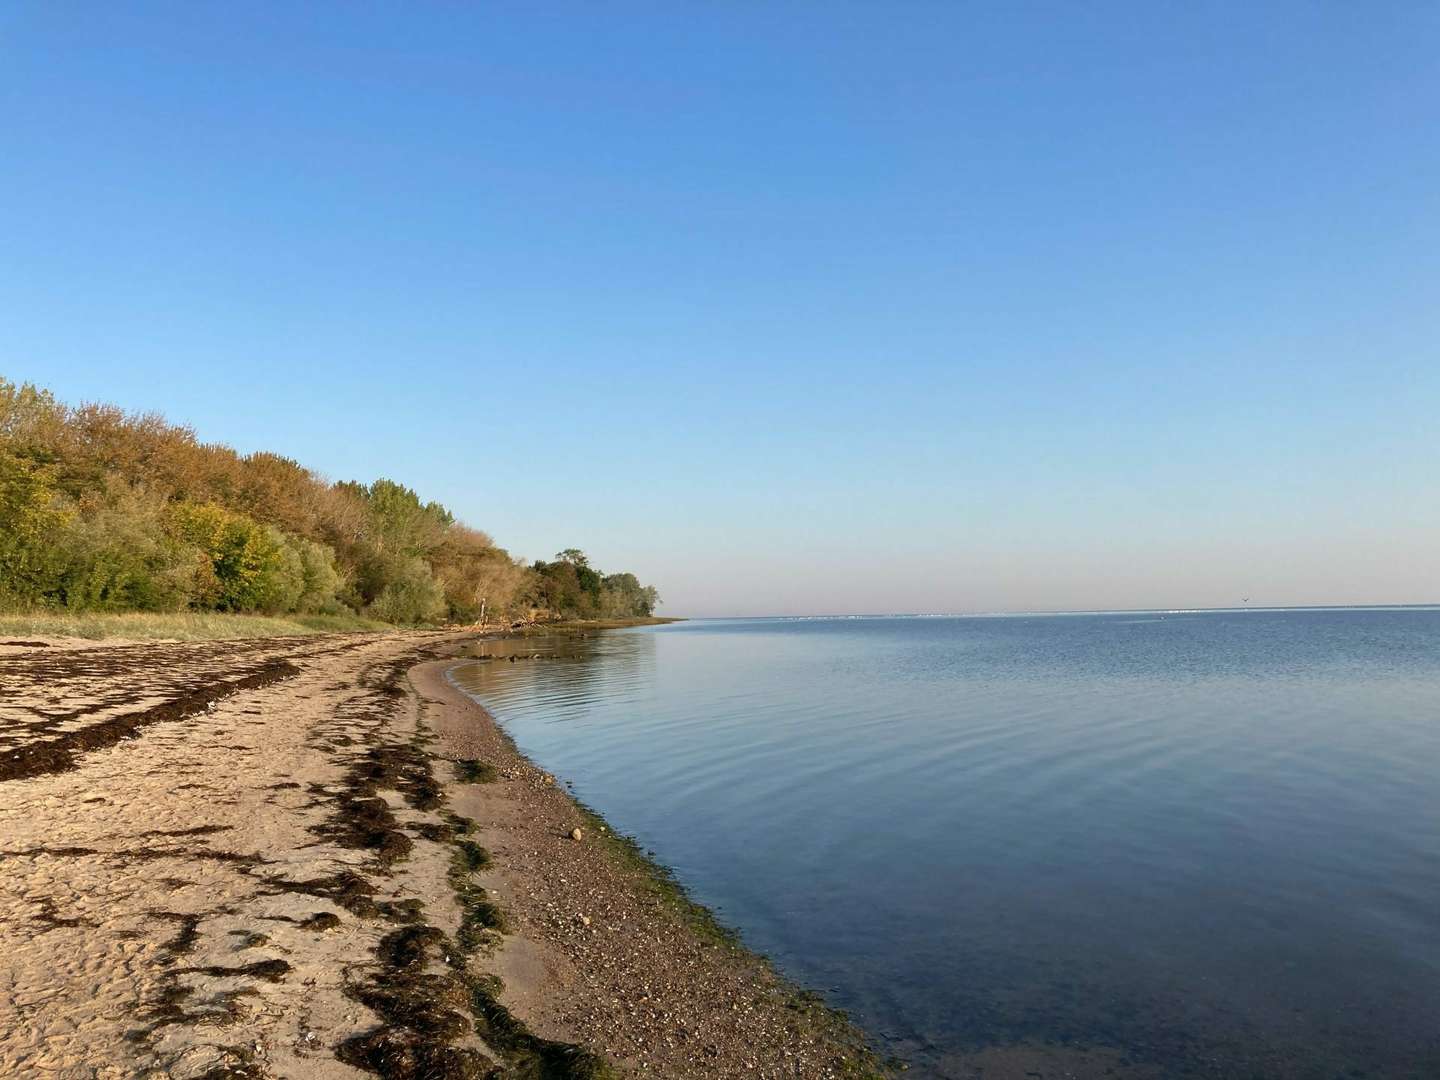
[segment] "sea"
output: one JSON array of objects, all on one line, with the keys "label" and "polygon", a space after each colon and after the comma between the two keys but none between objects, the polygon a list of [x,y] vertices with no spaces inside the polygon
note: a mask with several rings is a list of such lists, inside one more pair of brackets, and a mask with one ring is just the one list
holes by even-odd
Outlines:
[{"label": "sea", "polygon": [[[912,1077],[1203,1077],[1325,1080],[1440,1077],[1440,609],[1430,607],[700,620],[577,636],[486,642],[450,673],[455,683],[488,709],[528,755],[671,870],[686,889],[788,976],[852,1015],[882,1055],[907,1063]],[[541,659],[506,664],[511,651]]]}]

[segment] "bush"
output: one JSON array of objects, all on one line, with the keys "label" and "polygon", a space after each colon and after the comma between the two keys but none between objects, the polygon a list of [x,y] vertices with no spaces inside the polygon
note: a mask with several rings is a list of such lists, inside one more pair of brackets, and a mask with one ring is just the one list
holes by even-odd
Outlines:
[{"label": "bush", "polygon": [[119,486],[73,516],[57,535],[57,551],[63,567],[54,599],[58,605],[74,611],[177,611],[194,603],[206,568],[204,552],[172,533],[165,500]]},{"label": "bush", "polygon": [[205,586],[196,594],[197,606],[236,612],[280,612],[292,610],[306,592],[305,558],[279,530],[213,504],[178,503],[171,512],[178,536],[199,547],[209,563],[209,574],[201,574]]},{"label": "bush", "polygon": [[22,458],[0,447],[0,598],[12,606],[29,606],[43,603],[56,587],[61,566],[54,541],[57,533],[69,517],[56,504],[47,472],[33,461]]},{"label": "bush", "polygon": [[437,621],[445,616],[447,608],[443,589],[434,579],[428,565],[420,558],[391,561],[392,575],[373,602],[366,608],[365,614],[372,618],[394,623],[410,624]]},{"label": "bush", "polygon": [[338,597],[345,583],[335,564],[334,554],[328,546],[293,536],[289,541],[300,557],[304,585],[293,609],[299,612],[338,615],[348,610]]}]

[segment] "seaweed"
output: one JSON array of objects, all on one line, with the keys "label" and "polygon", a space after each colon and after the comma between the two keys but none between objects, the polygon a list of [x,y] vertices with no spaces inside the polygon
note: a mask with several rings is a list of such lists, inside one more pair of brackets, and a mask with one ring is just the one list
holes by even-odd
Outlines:
[{"label": "seaweed", "polygon": [[287,893],[305,895],[327,900],[361,918],[374,919],[378,918],[401,923],[417,922],[423,911],[423,904],[417,899],[378,901],[374,899],[376,888],[368,879],[352,871],[344,870],[333,874],[301,881],[275,876],[262,878],[262,883],[270,887],[271,891],[259,893],[262,897]]},{"label": "seaweed", "polygon": [[489,866],[492,860],[489,852],[482,846],[468,839],[463,839],[455,842],[456,852],[456,858],[464,871],[472,872],[484,869]]},{"label": "seaweed", "polygon": [[384,1023],[379,1028],[347,1040],[336,1052],[341,1061],[398,1080],[437,1076],[466,1080],[490,1075],[491,1063],[482,1055],[450,1044],[473,1029],[467,1013],[467,987],[459,975],[426,971],[435,953],[443,953],[448,943],[445,933],[431,926],[412,926],[387,934],[375,948],[381,971],[368,984],[351,988],[350,995],[376,1013]]},{"label": "seaweed", "polygon": [[470,879],[471,872],[489,864],[490,856],[484,848],[470,841],[457,841],[452,857],[448,877],[461,912],[461,923],[457,933],[457,940],[462,951],[471,952],[493,941],[493,935],[508,933],[510,928],[503,911],[489,899],[487,891]]},{"label": "seaweed", "polygon": [[300,669],[288,660],[271,660],[243,677],[189,690],[160,705],[111,717],[93,724],[24,745],[0,751],[0,782],[30,778],[75,769],[78,756],[84,752],[113,746],[124,739],[137,737],[142,728],[157,723],[178,720],[202,711],[221,699],[237,692],[264,687],[298,674]]},{"label": "seaweed", "polygon": [[498,770],[491,764],[474,759],[462,759],[454,762],[457,779],[461,782],[468,783],[492,783],[499,779]]},{"label": "seaweed", "polygon": [[174,958],[192,951],[198,939],[198,929],[203,915],[196,913],[188,913],[156,911],[151,913],[154,917],[171,920],[179,923],[180,927],[175,937],[160,945],[161,951],[166,957],[165,963],[173,962]]},{"label": "seaweed", "polygon": [[216,965],[176,969],[178,974],[192,973],[220,977],[249,977],[258,978],[271,982],[280,982],[291,969],[291,965],[283,959],[272,959],[234,967],[228,967]]},{"label": "seaweed", "polygon": [[[498,1076],[527,1080],[618,1080],[619,1075],[604,1059],[585,1048],[536,1036],[497,1000],[502,984],[494,977],[470,975],[464,958],[440,929],[418,925],[386,934],[375,951],[381,969],[369,984],[351,989],[351,996],[377,1013],[383,1022],[382,1026],[346,1041],[336,1052],[340,1060],[392,1080],[476,1080]],[[504,1059],[499,1065],[477,1052],[452,1045],[472,1030]],[[448,973],[432,971],[438,955],[450,964]]]},{"label": "seaweed", "polygon": [[59,909],[55,901],[48,896],[39,901],[41,911],[34,917],[34,921],[40,923],[43,927],[38,933],[45,933],[55,929],[80,926],[93,926],[94,923],[79,917],[70,918],[62,917],[58,914]]}]

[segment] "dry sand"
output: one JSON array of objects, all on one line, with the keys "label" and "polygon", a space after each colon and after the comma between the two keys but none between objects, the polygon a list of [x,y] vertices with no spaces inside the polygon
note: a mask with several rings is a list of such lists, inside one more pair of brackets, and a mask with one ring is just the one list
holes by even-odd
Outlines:
[{"label": "dry sand", "polygon": [[[737,947],[529,761],[443,675],[472,638],[441,632],[186,643],[0,642],[0,1076],[28,1077],[409,1077],[650,1075],[668,1077],[828,1077],[876,1075],[855,1031]],[[453,759],[478,759],[469,783],[459,780]]]}]

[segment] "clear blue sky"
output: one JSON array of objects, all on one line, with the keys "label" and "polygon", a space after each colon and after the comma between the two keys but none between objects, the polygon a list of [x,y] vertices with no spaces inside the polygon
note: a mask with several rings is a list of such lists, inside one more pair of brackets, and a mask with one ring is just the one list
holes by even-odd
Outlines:
[{"label": "clear blue sky", "polygon": [[660,585],[672,614],[1011,609],[1440,600],[1440,6],[1403,3],[1125,3],[211,4],[187,3],[0,4],[0,374],[189,421],[204,438],[289,454],[335,478],[394,477],[445,503],[520,556],[541,558],[569,545]]}]

